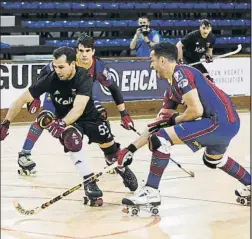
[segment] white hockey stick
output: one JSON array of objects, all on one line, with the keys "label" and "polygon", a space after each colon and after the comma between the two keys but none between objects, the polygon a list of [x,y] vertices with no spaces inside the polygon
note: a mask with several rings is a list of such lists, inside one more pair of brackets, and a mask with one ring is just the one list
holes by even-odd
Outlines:
[{"label": "white hockey stick", "polygon": [[[240,52],[242,48],[242,45],[240,44],[238,45],[236,50],[225,54],[214,57],[213,60],[226,57],[236,54]],[[206,61],[204,58],[203,60],[196,62],[188,64],[189,66],[193,66],[201,63],[206,62]]]},{"label": "white hockey stick", "polygon": [[39,206],[33,209],[27,210],[23,208],[19,202],[15,201],[13,202],[14,206],[18,212],[24,215],[33,215],[37,214],[44,209],[48,208],[50,206],[56,202],[60,200],[70,194],[82,187],[83,183],[89,183],[94,180],[95,180],[105,173],[106,173],[112,170],[118,166],[117,163],[115,163],[111,165],[106,167],[102,172],[97,173],[90,177],[84,180],[84,182],[77,185],[69,189],[63,193],[55,197]]}]

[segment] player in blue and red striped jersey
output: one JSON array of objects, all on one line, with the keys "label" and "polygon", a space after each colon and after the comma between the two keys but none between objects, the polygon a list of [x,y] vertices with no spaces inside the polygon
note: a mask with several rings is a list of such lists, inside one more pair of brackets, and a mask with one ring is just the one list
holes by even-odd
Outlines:
[{"label": "player in blue and red striped jersey", "polygon": [[[126,110],[124,101],[120,90],[113,80],[110,77],[109,71],[106,68],[102,60],[94,56],[95,52],[94,45],[94,39],[86,34],[82,34],[77,41],[76,65],[84,68],[88,70],[94,82],[92,92],[92,98],[94,101],[95,106],[100,113],[103,120],[107,120],[107,113],[105,108],[101,104],[99,100],[99,96],[96,89],[101,85],[105,86],[109,89],[119,111],[121,116],[121,122],[124,128],[129,130],[130,126],[134,126],[133,121]],[[30,173],[35,173],[35,163],[31,158],[31,151],[42,133],[44,131],[35,120],[30,128],[21,152],[19,152],[18,161],[19,166],[27,173],[26,164],[29,169]],[[111,164],[113,160],[117,157],[117,153],[119,149],[120,145],[113,140],[111,142],[100,144],[98,145],[104,153],[107,164]],[[129,188],[131,191],[135,191],[138,186],[136,177],[128,167],[125,169],[116,169],[116,172],[123,178],[125,186]],[[50,94],[46,93],[43,105],[43,110],[51,111],[54,115],[55,110],[50,97]],[[51,62],[42,69],[39,78],[48,74],[55,70]],[[30,113],[37,111],[35,110],[40,107],[40,103],[39,99],[35,99],[32,103],[27,106]],[[89,138],[89,143],[91,143],[93,139]],[[91,131],[89,135],[93,135]]]},{"label": "player in blue and red striped jersey", "polygon": [[[133,143],[126,148],[120,151],[118,155],[118,163],[122,166],[129,165],[132,161],[134,152],[148,142],[149,148],[152,152],[152,156],[149,175],[145,187],[141,190],[135,196],[123,199],[123,204],[131,205],[135,205],[152,203],[156,205],[161,203],[158,187],[163,173],[169,162],[171,146],[177,144],[185,144],[194,152],[204,147],[203,161],[206,166],[212,169],[219,169],[240,181],[245,187],[241,190],[235,192],[238,197],[243,197],[250,202],[250,195],[251,175],[242,166],[227,155],[227,149],[233,137],[238,133],[240,126],[240,119],[228,95],[221,90],[210,81],[204,77],[202,73],[195,68],[184,65],[178,65],[176,61],[178,53],[176,46],[170,43],[159,43],[154,46],[151,55],[151,65],[157,72],[160,79],[168,79],[170,86],[167,91],[163,107],[169,107],[162,109],[159,113],[159,119],[148,125],[148,129]],[[182,104],[186,107],[185,111],[181,114],[173,110],[177,104]]]}]

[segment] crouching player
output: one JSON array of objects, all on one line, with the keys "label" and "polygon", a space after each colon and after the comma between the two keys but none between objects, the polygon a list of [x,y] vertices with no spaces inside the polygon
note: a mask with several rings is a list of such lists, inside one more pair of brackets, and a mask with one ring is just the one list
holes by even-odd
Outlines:
[{"label": "crouching player", "polygon": [[[42,128],[47,128],[53,137],[58,138],[63,145],[65,152],[69,152],[69,155],[76,167],[79,171],[84,180],[93,175],[88,165],[82,145],[82,139],[85,134],[89,139],[89,143],[94,142],[100,144],[104,144],[114,142],[108,123],[102,119],[101,115],[96,108],[93,100],[91,96],[92,94],[93,80],[87,70],[81,67],[75,66],[76,56],[75,49],[68,47],[62,47],[55,50],[53,54],[54,58],[53,63],[54,71],[53,71],[41,78],[19,97],[14,101],[0,126],[0,140],[4,140],[8,133],[10,123],[19,112],[24,104],[39,98],[45,91],[51,95],[51,100],[55,109],[55,115],[49,111],[42,111],[37,119],[38,125]],[[98,199],[103,195],[95,181],[84,185],[85,194],[90,200],[90,205],[93,206],[97,204],[101,205],[102,201]],[[124,178],[124,182],[127,181],[129,188],[133,186],[137,188],[137,181],[134,174],[131,172],[130,177]],[[116,159],[117,155],[117,150],[115,154],[107,155]],[[29,170],[34,165],[30,165],[25,169]],[[112,147],[118,147],[115,142]],[[120,172],[127,172],[125,170]]]},{"label": "crouching player", "polygon": [[[235,193],[242,204],[250,205],[250,195],[251,175],[237,162],[227,155],[226,151],[233,137],[238,133],[240,126],[240,122],[238,114],[233,105],[230,98],[221,90],[210,81],[205,78],[200,71],[194,68],[183,65],[177,65],[176,61],[178,54],[176,46],[170,43],[159,43],[154,46],[151,52],[151,65],[157,72],[160,79],[167,78],[171,86],[168,89],[168,98],[176,104],[185,104],[186,108],[184,112],[180,114],[171,109],[163,110],[159,120],[148,125],[148,129],[133,143],[126,148],[121,150],[118,155],[118,164],[122,166],[129,165],[132,161],[134,152],[135,152],[144,145],[148,143],[152,154],[150,170],[146,184],[137,194],[132,197],[124,198],[121,203],[128,205],[159,205],[161,202],[160,194],[158,188],[163,173],[169,162],[171,145],[185,144],[194,152],[204,147],[205,149],[202,159],[206,167],[213,169],[219,169],[238,180],[244,185],[243,189],[236,190]],[[173,105],[172,102],[167,105]]]}]

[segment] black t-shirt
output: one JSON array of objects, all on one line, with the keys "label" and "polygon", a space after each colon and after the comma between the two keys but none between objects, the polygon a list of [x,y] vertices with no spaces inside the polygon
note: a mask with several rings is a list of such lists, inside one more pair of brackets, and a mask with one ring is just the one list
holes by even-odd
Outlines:
[{"label": "black t-shirt", "polygon": [[202,56],[206,53],[208,48],[213,48],[213,47],[215,43],[215,36],[211,31],[208,35],[207,38],[203,38],[200,33],[200,30],[196,30],[192,32],[191,32],[183,39],[181,41],[183,45],[183,56],[185,59],[191,61],[186,63],[189,63],[196,62],[200,60]]},{"label": "black t-shirt", "polygon": [[39,96],[46,92],[50,94],[53,104],[55,108],[57,117],[62,118],[66,116],[69,111],[73,108],[73,103],[76,95],[82,95],[89,96],[90,98],[82,115],[79,119],[82,120],[92,120],[97,119],[99,114],[96,109],[92,97],[92,93],[93,81],[88,71],[81,67],[76,67],[76,73],[71,80],[60,80],[57,75],[55,71],[51,72],[48,74],[38,79],[36,83],[29,87],[29,91],[34,98],[39,98]]}]

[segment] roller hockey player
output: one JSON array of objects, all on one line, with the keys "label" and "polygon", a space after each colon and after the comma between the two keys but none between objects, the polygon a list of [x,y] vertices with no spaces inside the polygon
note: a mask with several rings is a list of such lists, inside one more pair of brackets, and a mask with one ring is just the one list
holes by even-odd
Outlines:
[{"label": "roller hockey player", "polygon": [[[163,114],[155,122],[148,124],[148,129],[133,143],[126,148],[121,150],[118,155],[118,164],[123,167],[131,163],[135,152],[144,145],[148,143],[152,155],[149,175],[146,184],[135,196],[123,199],[122,203],[137,210],[140,206],[151,207],[155,207],[161,204],[160,194],[158,188],[163,173],[169,162],[171,146],[178,144],[185,144],[194,152],[202,148],[206,148],[202,158],[205,165],[212,169],[219,169],[236,179],[244,185],[244,189],[238,190],[234,193],[238,196],[238,202],[245,205],[250,205],[250,198],[251,174],[243,167],[225,153],[232,139],[238,132],[240,127],[240,119],[228,95],[221,90],[194,68],[184,65],[177,65],[177,58],[178,54],[176,46],[170,43],[159,43],[154,46],[151,55],[151,65],[157,72],[160,79],[169,79],[170,87],[167,91],[167,98],[172,102],[165,105],[181,104],[186,104],[186,109],[181,115],[172,109],[163,110]],[[131,213],[138,214],[136,210]]]},{"label": "roller hockey player", "polygon": [[[92,92],[92,97],[94,100],[94,104],[101,115],[103,120],[107,120],[107,111],[100,103],[97,88],[101,85],[108,87],[121,115],[121,122],[125,129],[130,129],[130,126],[135,126],[130,116],[126,110],[124,101],[120,90],[115,83],[110,77],[108,70],[105,67],[103,61],[94,56],[95,52],[94,45],[94,39],[86,34],[82,34],[77,40],[77,44],[76,65],[88,70],[94,82]],[[43,129],[38,124],[36,120],[31,126],[28,133],[22,150],[18,156],[18,163],[20,168],[19,173],[29,175],[36,172],[35,168],[36,164],[31,158],[31,151],[34,145],[39,138],[43,131]],[[126,187],[128,187],[130,191],[134,191],[138,188],[137,179],[129,167],[120,170],[115,168],[115,172],[121,176]],[[112,141],[99,145],[105,156],[106,162],[109,166],[111,164],[113,159],[115,158],[121,144],[115,143],[113,139]],[[46,93],[45,99],[43,105],[43,110],[47,110],[53,113],[55,112],[55,108],[52,102],[50,94]],[[40,101],[36,98],[32,103],[28,104],[28,108],[29,112],[33,112],[39,109],[40,105]],[[54,71],[52,62],[44,67],[41,71],[40,77],[44,76]],[[25,163],[27,163],[27,168]]]},{"label": "roller hockey player", "polygon": [[[69,152],[69,155],[76,167],[80,172],[84,179],[88,178],[92,175],[87,163],[82,145],[82,139],[85,134],[89,139],[89,143],[94,142],[100,144],[105,144],[113,141],[113,136],[111,133],[108,123],[102,119],[101,115],[96,108],[91,96],[93,83],[93,80],[87,70],[81,67],[75,66],[76,56],[74,49],[69,47],[62,47],[55,50],[53,54],[54,58],[53,63],[54,71],[53,71],[41,78],[19,97],[13,103],[0,127],[0,140],[4,140],[8,133],[10,123],[18,113],[24,104],[38,98],[45,92],[50,93],[52,102],[55,108],[55,115],[51,112],[46,110],[42,111],[37,118],[38,125],[42,128],[47,128],[53,137],[59,139],[64,148],[64,152]],[[102,206],[102,192],[98,187],[95,181],[84,186],[85,192],[87,197],[90,201],[91,206],[97,205]],[[135,176],[132,172],[131,177],[127,177],[127,183],[132,182],[137,185]],[[129,168],[121,171],[126,175],[130,172]],[[116,153],[111,154],[106,155],[116,158]],[[114,143],[111,148],[119,146]],[[119,151],[117,147],[115,152]],[[132,181],[133,176],[135,181]]]},{"label": "roller hockey player", "polygon": [[[179,63],[184,64],[188,64],[192,63],[199,62],[202,56],[205,56],[206,63],[210,63],[213,62],[213,47],[215,43],[215,35],[211,32],[212,30],[212,26],[209,20],[205,19],[203,19],[200,23],[200,29],[194,31],[190,33],[183,39],[177,43],[178,53],[178,59]],[[203,73],[203,75],[213,82],[213,78],[211,77],[210,76],[207,70],[204,66],[204,65],[200,63],[193,66],[194,67]]]}]

